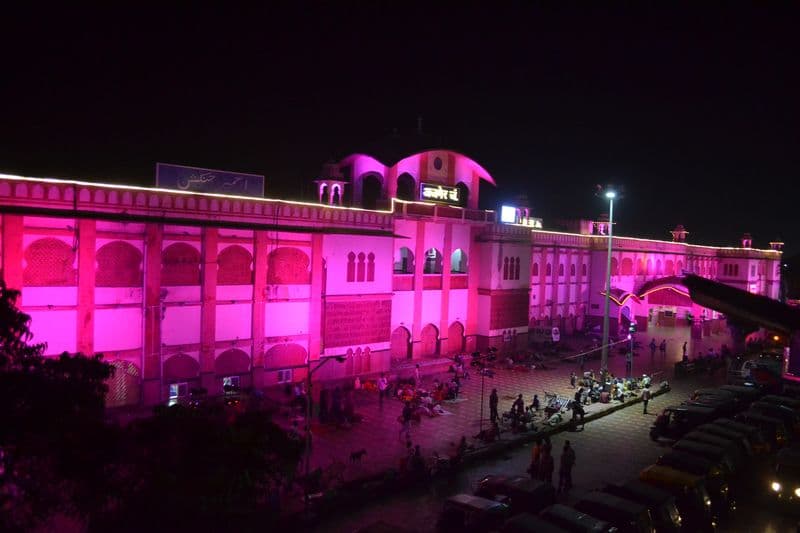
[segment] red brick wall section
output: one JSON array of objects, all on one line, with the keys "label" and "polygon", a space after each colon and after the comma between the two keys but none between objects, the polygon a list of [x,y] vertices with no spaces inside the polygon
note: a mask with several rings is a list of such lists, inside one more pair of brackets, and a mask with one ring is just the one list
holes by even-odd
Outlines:
[{"label": "red brick wall section", "polygon": [[227,247],[220,252],[218,258],[218,262],[219,268],[218,272],[217,285],[247,285],[251,284],[253,279],[252,266],[253,259],[251,254],[243,247],[236,245],[232,245]]},{"label": "red brick wall section", "polygon": [[162,253],[162,267],[161,286],[177,286],[200,285],[200,253],[197,249],[190,245],[185,243],[173,243],[166,248]]},{"label": "red brick wall section", "polygon": [[52,238],[44,238],[35,241],[28,246],[24,254],[26,263],[23,274],[24,286],[75,286],[77,282],[75,264],[75,251],[66,243],[60,240]]},{"label": "red brick wall section", "polygon": [[230,349],[220,354],[215,361],[215,373],[219,376],[227,376],[248,373],[250,366],[250,359],[248,355],[241,350],[235,349]]},{"label": "red brick wall section", "polygon": [[142,253],[131,244],[123,241],[113,241],[102,246],[96,253],[97,270],[96,275],[96,287],[142,287]]},{"label": "red brick wall section", "polygon": [[390,340],[391,314],[391,299],[384,300],[364,300],[337,302],[328,302],[325,307],[324,342],[325,347],[332,347],[362,345],[371,343],[386,342]]},{"label": "red brick wall section", "polygon": [[493,294],[491,298],[490,329],[498,329],[510,327],[527,326],[528,319],[529,296],[526,290],[525,292],[520,292]]},{"label": "red brick wall section", "polygon": [[299,249],[287,247],[282,247],[276,249],[269,254],[268,265],[268,284],[306,284],[310,283],[310,269],[309,271],[310,260],[308,255]]}]

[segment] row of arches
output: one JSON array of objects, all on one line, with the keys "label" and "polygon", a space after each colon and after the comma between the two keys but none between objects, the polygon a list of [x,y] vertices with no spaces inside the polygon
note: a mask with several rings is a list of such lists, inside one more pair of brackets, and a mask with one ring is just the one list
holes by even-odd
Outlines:
[{"label": "row of arches", "polygon": [[[532,277],[536,278],[540,273],[539,268],[539,264],[535,262],[532,266]],[[545,267],[545,276],[550,277],[553,275],[552,270],[552,265],[548,262]],[[558,276],[562,278],[565,274],[565,265],[562,263],[558,265]],[[576,264],[570,264],[570,276],[572,277],[576,276],[577,271]],[[580,271],[582,277],[587,276],[587,267],[586,263],[582,263]]]},{"label": "row of arches", "polygon": [[[679,260],[676,263],[669,259],[663,262],[658,258],[654,264],[652,259],[644,260],[641,258],[636,261],[635,275],[661,275],[666,276],[679,275],[683,270],[683,262]],[[611,275],[615,276],[619,275],[626,276],[634,275],[634,261],[627,257],[622,259],[621,265],[616,257],[611,259]]]},{"label": "row of arches", "polygon": [[[33,242],[25,249],[24,256],[23,283],[27,286],[73,286],[77,284],[76,249],[63,241],[53,238],[43,238]],[[128,242],[117,240],[105,244],[96,251],[95,286],[100,287],[132,287],[141,286],[143,282],[143,256],[141,251]],[[200,285],[201,259],[199,250],[187,242],[170,243],[162,252],[161,284],[167,286]],[[310,281],[309,256],[301,250],[289,247],[279,247],[270,253],[268,259],[268,284],[304,284]],[[231,245],[220,251],[217,257],[217,285],[244,285],[253,283],[253,256],[247,249],[239,245]]]},{"label": "row of arches", "polygon": [[505,257],[503,263],[503,280],[520,280],[520,257]]},{"label": "row of arches", "polygon": [[[424,357],[442,353],[450,355],[459,353],[463,351],[465,343],[464,326],[456,320],[448,328],[448,336],[444,345],[442,345],[438,328],[432,324],[425,325],[420,332],[419,349],[419,356]],[[410,332],[405,326],[399,326],[391,333],[391,358],[396,359],[413,359],[412,337]]]},{"label": "row of arches", "polygon": [[[413,252],[407,247],[402,247],[396,252],[393,270],[395,274],[413,274],[415,265]],[[440,251],[435,248],[430,248],[425,253],[423,272],[425,274],[441,274],[443,269],[443,257]],[[453,251],[450,258],[450,272],[456,274],[468,273],[468,260],[466,252],[460,248]]]},{"label": "row of arches", "polygon": [[[397,185],[396,198],[407,201],[416,201],[419,199],[418,192],[419,183],[408,173],[402,173],[397,180]],[[374,205],[381,193],[380,186],[380,182],[375,174],[364,177],[362,184],[363,190],[362,195],[364,206]],[[455,186],[458,191],[458,205],[467,207],[470,193],[468,187],[464,182],[459,182]]]}]

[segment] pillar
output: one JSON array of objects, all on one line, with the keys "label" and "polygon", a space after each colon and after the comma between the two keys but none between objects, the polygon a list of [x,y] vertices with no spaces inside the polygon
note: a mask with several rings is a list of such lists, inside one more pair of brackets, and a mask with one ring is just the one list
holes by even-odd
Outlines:
[{"label": "pillar", "polygon": [[425,236],[425,221],[417,221],[416,233],[414,275],[414,305],[412,331],[412,353],[414,358],[417,358],[421,349],[421,330],[424,278],[425,252],[424,238]]},{"label": "pillar", "polygon": [[252,345],[251,349],[252,375],[252,385],[254,389],[261,389],[264,385],[265,322],[266,288],[268,261],[268,237],[266,231],[256,230],[254,234],[253,249],[253,301],[251,327],[251,333]]},{"label": "pillar", "polygon": [[217,259],[218,255],[218,228],[204,226],[201,231],[201,326],[199,363],[200,369],[201,386],[207,389],[210,394],[222,394],[221,383],[216,383],[215,366],[216,330],[216,291],[218,267]]},{"label": "pillar", "polygon": [[77,219],[78,243],[78,288],[77,311],[77,351],[90,356],[94,354],[94,318],[95,296],[95,266],[96,244],[96,221],[92,219]]},{"label": "pillar", "polygon": [[[23,217],[20,215],[4,214],[2,221],[2,265],[3,275],[6,285],[10,289],[23,290]],[[17,301],[17,305],[21,307],[21,296]]]},{"label": "pillar", "polygon": [[323,234],[316,233],[311,235],[311,297],[310,304],[308,357],[310,361],[319,360],[324,350],[323,336],[323,315],[324,311],[323,304],[324,281]]},{"label": "pillar", "polygon": [[480,265],[481,244],[477,240],[479,234],[482,228],[479,226],[470,226],[470,239],[468,261],[468,282],[467,305],[467,315],[465,318],[465,341],[466,339],[465,351],[472,352],[477,350],[478,317],[479,301]]},{"label": "pillar", "polygon": [[439,331],[440,331],[440,354],[446,352],[447,342],[449,335],[449,297],[451,281],[452,236],[453,230],[452,223],[446,223],[444,231],[443,258],[442,273],[441,296],[441,307]]},{"label": "pillar", "polygon": [[161,260],[163,236],[163,225],[150,223],[146,224],[145,236],[144,280],[145,326],[142,371],[143,379],[142,399],[145,405],[152,405],[160,403],[162,399],[161,371],[162,367],[161,354],[161,326],[162,314],[160,293],[161,289]]}]

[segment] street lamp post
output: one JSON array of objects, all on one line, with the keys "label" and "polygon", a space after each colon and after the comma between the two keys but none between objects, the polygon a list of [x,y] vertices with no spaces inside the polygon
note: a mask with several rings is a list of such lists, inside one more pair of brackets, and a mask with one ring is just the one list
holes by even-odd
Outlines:
[{"label": "street lamp post", "polygon": [[608,247],[607,256],[607,261],[604,308],[603,323],[603,330],[601,360],[601,374],[604,385],[608,371],[608,354],[609,332],[609,319],[611,276],[612,242],[613,234],[613,201],[617,194],[613,191],[606,191],[605,196],[609,201]]}]

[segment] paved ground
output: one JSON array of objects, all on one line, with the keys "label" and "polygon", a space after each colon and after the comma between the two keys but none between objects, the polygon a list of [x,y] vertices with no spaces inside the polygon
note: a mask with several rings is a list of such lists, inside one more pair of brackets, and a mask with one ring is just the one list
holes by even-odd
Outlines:
[{"label": "paved ground", "polygon": [[[563,503],[574,503],[586,492],[600,488],[609,482],[622,481],[637,477],[641,469],[651,464],[666,451],[667,445],[653,443],[647,434],[655,415],[643,415],[639,403],[604,417],[587,425],[584,431],[561,433],[553,437],[552,442],[558,459],[565,440],[569,439],[576,451],[577,461],[573,476],[574,488],[568,495],[560,497]],[[433,531],[444,499],[453,494],[472,491],[477,481],[487,474],[519,475],[524,473],[530,461],[530,446],[523,446],[504,456],[470,465],[451,479],[434,481],[431,485],[409,493],[402,493],[390,498],[370,503],[345,515],[331,517],[315,531],[321,532],[350,532],[380,520],[420,532]],[[735,522],[721,525],[719,532],[784,532],[795,531],[796,518],[773,512],[758,499],[741,501]],[[649,412],[657,413],[661,407],[682,401],[696,388],[715,384],[723,381],[721,375],[715,377],[699,376],[673,381],[672,391],[651,401]]]},{"label": "paved ground", "polygon": [[[335,460],[346,464],[345,479],[352,479],[397,467],[406,446],[398,437],[399,426],[397,419],[403,406],[398,400],[386,400],[381,410],[376,393],[363,392],[356,397],[356,411],[364,417],[363,421],[346,430],[313,425],[314,443],[311,463],[313,468],[330,466]],[[421,423],[412,425],[412,443],[421,445],[424,456],[431,456],[435,451],[446,455],[463,435],[471,436],[478,433],[480,415],[481,377],[473,375],[471,379],[464,381],[461,402],[443,405],[451,415],[423,419]],[[549,370],[536,370],[525,373],[498,369],[494,378],[485,378],[485,415],[488,419],[488,397],[492,388],[497,388],[500,399],[500,411],[509,410],[516,395],[522,392],[527,404],[536,393],[543,400],[545,391],[571,396],[575,393],[569,384],[569,373],[578,369],[571,363],[557,363]],[[654,328],[638,336],[643,347],[634,361],[634,374],[664,371],[667,378],[671,380],[674,363],[680,360],[682,353],[681,348],[684,341],[689,340],[689,353],[695,353],[730,342],[727,337],[720,335],[710,336],[701,341],[690,341],[686,328]],[[665,337],[668,341],[667,356],[662,358],[657,351],[652,359],[647,345],[654,336],[658,342]],[[625,358],[614,350],[609,360],[610,372],[624,376]],[[352,452],[366,448],[367,454],[359,464],[351,464],[349,459]],[[586,370],[599,370],[599,359],[586,361]],[[595,404],[587,408],[587,414],[605,406]],[[433,380],[433,376],[424,376],[423,381],[429,385]]]}]

